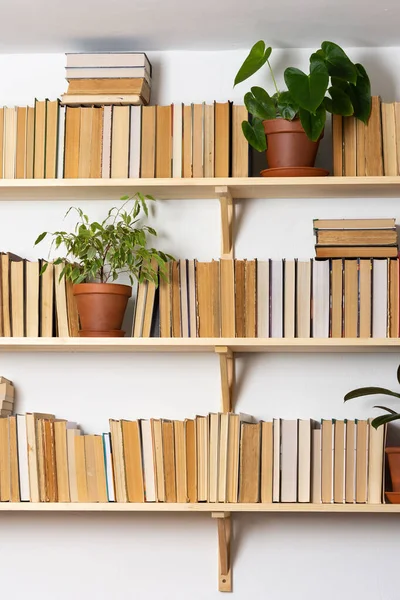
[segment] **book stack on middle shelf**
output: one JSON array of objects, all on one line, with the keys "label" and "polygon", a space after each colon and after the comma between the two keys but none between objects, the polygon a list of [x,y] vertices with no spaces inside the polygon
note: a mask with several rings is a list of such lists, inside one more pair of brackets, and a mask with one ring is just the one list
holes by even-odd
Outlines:
[{"label": "book stack on middle shelf", "polygon": [[67,93],[62,96],[62,103],[71,106],[82,105],[98,105],[113,104],[146,105],[150,102],[152,67],[145,53],[134,52],[100,52],[96,53],[66,53],[67,62],[66,71],[66,78],[69,84]]},{"label": "book stack on middle shelf", "polygon": [[315,219],[313,223],[316,240],[316,258],[396,258],[398,254],[398,237],[394,218],[386,219]]}]

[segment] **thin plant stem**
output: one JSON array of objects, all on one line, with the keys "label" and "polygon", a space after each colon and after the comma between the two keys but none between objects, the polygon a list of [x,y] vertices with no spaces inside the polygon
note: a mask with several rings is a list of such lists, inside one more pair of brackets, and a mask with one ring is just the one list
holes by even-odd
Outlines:
[{"label": "thin plant stem", "polygon": [[274,85],[276,92],[279,93],[279,89],[278,89],[275,77],[270,63],[268,59],[267,62],[271,75]]}]

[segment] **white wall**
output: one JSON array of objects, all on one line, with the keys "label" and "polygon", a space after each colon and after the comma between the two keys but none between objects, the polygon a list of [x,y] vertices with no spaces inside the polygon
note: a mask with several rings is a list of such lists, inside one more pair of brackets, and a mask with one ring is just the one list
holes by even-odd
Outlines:
[{"label": "white wall", "polygon": [[[0,513],[0,550],[3,593],[11,600],[89,599],[188,600],[217,599],[217,540],[215,523],[207,515],[16,515]],[[396,516],[286,515],[243,515],[234,518],[234,590],[236,599],[260,598],[309,600],[398,599],[396,574],[400,525]],[[219,384],[217,359],[210,355],[113,355],[1,354],[0,373],[14,380],[18,391],[17,411],[38,410],[79,421],[87,433],[106,431],[108,418],[131,418],[157,416],[180,418],[219,409]],[[397,355],[299,355],[250,355],[238,360],[238,410],[266,419],[273,417],[362,417],[372,415],[372,401],[357,401],[344,407],[342,400],[345,391],[363,384],[396,386],[395,371],[399,360]],[[399,200],[312,200],[261,200],[239,203],[240,227],[237,236],[237,257],[307,257],[313,254],[312,218],[329,217],[400,217]],[[149,55],[155,66],[154,102],[190,101],[240,99],[246,86],[232,90],[232,79],[246,52],[242,51],[214,53],[170,53]],[[157,204],[155,224],[161,234],[160,244],[175,255],[207,260],[219,256],[219,215],[217,202],[171,201]],[[0,105],[26,104],[34,98],[54,97],[64,91],[63,55],[0,56]],[[11,250],[31,258],[46,256],[46,246],[34,250],[33,241],[41,230],[58,228],[69,202],[0,202],[0,250]],[[387,102],[400,97],[400,77],[397,72],[399,49],[361,50],[351,51],[351,57],[364,63],[371,75],[374,93],[380,93]],[[302,62],[293,61],[294,51],[273,53],[272,63],[304,66],[308,51],[301,51]],[[111,204],[75,202],[99,218]]]}]

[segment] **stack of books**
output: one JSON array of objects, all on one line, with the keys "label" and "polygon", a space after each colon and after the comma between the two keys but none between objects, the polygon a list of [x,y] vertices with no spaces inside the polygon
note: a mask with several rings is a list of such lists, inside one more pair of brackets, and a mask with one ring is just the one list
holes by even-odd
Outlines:
[{"label": "stack of books", "polygon": [[123,106],[110,105],[78,106],[73,105],[61,106],[59,101],[35,100],[35,107],[0,107],[0,178],[138,178],[247,177],[251,174],[249,146],[242,132],[241,123],[248,118],[246,107],[228,102],[222,103],[185,105],[178,103],[167,106]]},{"label": "stack of books", "polygon": [[213,413],[183,420],[156,419],[124,420],[110,420],[110,431],[99,435],[84,435],[76,423],[56,418],[52,414],[29,413],[0,418],[0,501],[63,502],[159,502],[262,503],[281,502],[326,503],[382,503],[384,448],[384,428],[373,430],[370,421],[339,420],[281,419],[258,422],[249,415],[229,413]]},{"label": "stack of books", "polygon": [[62,104],[73,105],[99,105],[110,104],[147,105],[150,100],[152,67],[145,53],[132,52],[100,52],[96,53],[71,53],[67,54],[66,78],[69,84],[67,93],[62,96]]},{"label": "stack of books", "polygon": [[223,259],[219,261],[203,262],[182,259],[168,263],[168,282],[161,281],[158,289],[146,282],[138,285],[132,335],[136,337],[172,337],[307,338],[348,337],[373,338],[399,337],[399,259],[377,259],[259,260]]},{"label": "stack of books", "polygon": [[49,263],[44,274],[40,276],[40,271],[45,261],[28,261],[12,253],[0,253],[0,337],[77,337],[79,333],[79,320],[74,297],[72,291],[72,283],[59,278],[63,266]]},{"label": "stack of books", "polygon": [[398,240],[395,219],[314,219],[313,224],[316,243],[315,249],[317,258],[396,258],[398,254]]},{"label": "stack of books", "polygon": [[333,175],[338,176],[395,176],[400,175],[400,102],[382,103],[379,96],[373,96],[371,115],[367,125],[352,117],[343,117],[333,114],[332,121],[333,153]]},{"label": "stack of books", "polygon": [[15,391],[12,381],[9,380],[4,377],[0,376],[0,417],[7,417],[11,415],[13,411]]}]

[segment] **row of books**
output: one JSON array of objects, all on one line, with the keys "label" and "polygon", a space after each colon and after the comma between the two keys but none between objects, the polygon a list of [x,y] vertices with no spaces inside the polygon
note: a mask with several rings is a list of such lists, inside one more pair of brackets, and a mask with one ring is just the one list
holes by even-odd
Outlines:
[{"label": "row of books", "polygon": [[224,103],[184,105],[180,103],[167,106],[61,106],[59,100],[36,101],[34,107],[0,108],[0,178],[140,178],[242,177],[249,176],[249,146],[242,133],[241,124],[247,117],[246,107],[228,102]]},{"label": "row of books", "polygon": [[257,422],[248,415],[229,413],[215,413],[184,420],[151,419],[145,420],[110,420],[110,431],[101,435],[84,435],[77,425],[49,414],[27,413],[0,418],[0,501],[63,502],[228,502],[255,503],[259,502],[352,503],[381,503],[383,486],[384,428],[374,430],[369,421],[301,420],[278,419]]},{"label": "row of books", "polygon": [[316,240],[316,258],[358,258],[362,257],[375,258],[395,258],[398,254],[398,238],[395,218],[390,219],[315,219],[313,223]]},{"label": "row of books", "polygon": [[72,283],[59,278],[63,266],[49,263],[44,275],[39,274],[44,261],[28,261],[12,253],[0,253],[0,336],[5,337],[77,337],[79,333],[79,320],[75,301],[72,291]]},{"label": "row of books", "polygon": [[98,52],[96,53],[66,53],[66,78],[69,84],[67,93],[62,96],[63,104],[74,105],[91,105],[112,104],[147,105],[150,100],[152,66],[144,53],[130,52]]},{"label": "row of books", "polygon": [[367,125],[352,117],[342,117],[338,115],[333,115],[332,122],[333,152],[333,175],[338,176],[396,176],[400,174],[400,156],[398,149],[400,142],[399,134],[400,114],[400,102],[385,103],[377,96],[373,96],[371,115]]},{"label": "row of books", "polygon": [[161,281],[158,290],[150,283],[139,284],[133,326],[133,337],[215,337],[306,338],[349,337],[374,338],[399,337],[399,259],[265,260],[224,260],[208,262],[183,259],[169,263],[169,282]]}]

